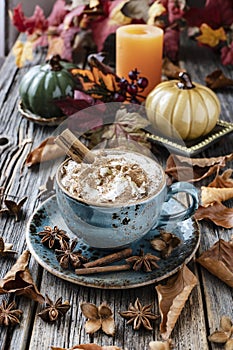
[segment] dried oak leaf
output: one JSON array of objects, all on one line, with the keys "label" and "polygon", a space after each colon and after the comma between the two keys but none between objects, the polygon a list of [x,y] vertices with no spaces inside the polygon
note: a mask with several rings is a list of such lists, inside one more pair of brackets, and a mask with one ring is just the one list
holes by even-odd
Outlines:
[{"label": "dried oak leaf", "polygon": [[12,250],[13,244],[9,243],[5,243],[2,237],[0,237],[0,256],[11,256],[17,254],[17,251],[14,251]]},{"label": "dried oak leaf", "polygon": [[201,203],[203,207],[207,207],[210,206],[215,203],[215,202],[220,203],[229,199],[233,198],[233,187],[231,188],[218,188],[202,186],[201,189]]},{"label": "dried oak leaf", "polygon": [[85,328],[87,333],[93,334],[94,333],[100,329],[102,329],[104,333],[105,333],[112,336],[115,334],[115,322],[114,322],[112,310],[110,308],[106,303],[102,303],[101,305],[97,307],[97,306],[91,303],[84,302],[80,305],[83,315],[88,319],[85,324]]},{"label": "dried oak leaf", "polygon": [[3,300],[2,304],[0,306],[0,325],[8,326],[13,325],[21,323],[20,322],[19,318],[23,313],[23,311],[19,309],[14,309],[16,305],[14,301],[12,302],[7,305],[6,301]]},{"label": "dried oak leaf", "polygon": [[208,87],[212,89],[222,88],[225,87],[229,86],[233,86],[233,79],[228,78],[222,71],[222,70],[219,69],[214,71],[205,77],[205,82],[207,86]]},{"label": "dried oak leaf", "polygon": [[220,344],[225,344],[225,347],[223,347],[227,350],[229,350],[233,349],[233,340],[231,337],[233,333],[233,326],[232,322],[230,318],[226,316],[222,316],[220,322],[220,329],[216,331],[213,332],[208,338],[209,341]]},{"label": "dried oak leaf", "polygon": [[171,350],[173,349],[173,345],[171,340],[170,339],[166,341],[151,341],[149,344],[149,349],[152,350]]},{"label": "dried oak leaf", "polygon": [[9,215],[7,214],[12,215],[15,217],[15,221],[19,221],[22,207],[26,201],[27,199],[27,197],[23,197],[18,203],[12,200],[4,200],[4,205],[5,203],[6,208],[0,209],[0,215],[5,215],[3,214]]},{"label": "dried oak leaf", "polygon": [[199,206],[197,210],[194,215],[196,220],[201,220],[206,219],[210,220],[217,225],[226,228],[232,228],[233,226],[233,208],[229,208],[220,203],[215,202],[217,203],[215,203],[208,207]]},{"label": "dried oak leaf", "polygon": [[25,162],[28,168],[35,164],[47,161],[58,158],[65,155],[65,151],[58,146],[54,141],[56,137],[49,137],[44,140],[41,144],[28,154],[28,155]]},{"label": "dried oak leaf", "polygon": [[88,344],[83,344],[72,346],[74,347],[67,349],[68,348],[53,347],[52,345],[51,350],[72,350],[76,349],[85,350],[120,350],[122,349],[116,346],[101,346],[94,343],[86,343]]},{"label": "dried oak leaf", "polygon": [[45,322],[54,322],[59,318],[65,315],[70,308],[70,302],[66,300],[63,304],[62,301],[62,297],[59,298],[54,302],[49,298],[47,294],[44,296],[46,296],[45,303],[46,301],[46,306],[43,310],[38,313],[38,316],[42,318]]},{"label": "dried oak leaf", "polygon": [[207,158],[192,158],[177,155],[173,154],[168,157],[166,165],[166,169],[165,171],[168,176],[170,176],[172,181],[175,180],[181,181],[196,182],[201,180],[209,176],[214,173],[220,168],[225,167],[227,162],[233,160],[233,153],[223,156]]},{"label": "dried oak leaf", "polygon": [[217,277],[231,287],[233,287],[233,246],[232,241],[228,242],[224,241],[225,240],[220,239],[211,247],[206,251],[201,254],[197,261],[199,263],[204,267],[211,273]]},{"label": "dried oak leaf", "polygon": [[195,275],[188,269],[186,265],[184,265],[176,275],[169,279],[166,285],[159,285],[155,287],[158,295],[160,313],[162,318],[160,325],[160,330],[163,340],[168,340],[179,316],[192,290],[197,284],[197,279]]},{"label": "dried oak leaf", "polygon": [[0,294],[10,293],[14,293],[17,295],[23,295],[40,303],[44,303],[44,297],[40,293],[37,288],[33,280],[30,272],[28,266],[30,256],[30,252],[26,249],[19,257],[16,262],[3,278],[0,281]]}]

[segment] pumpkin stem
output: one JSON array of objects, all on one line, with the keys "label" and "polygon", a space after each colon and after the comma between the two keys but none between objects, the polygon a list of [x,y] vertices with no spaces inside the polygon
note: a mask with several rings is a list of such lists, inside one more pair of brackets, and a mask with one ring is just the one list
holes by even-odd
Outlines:
[{"label": "pumpkin stem", "polygon": [[61,57],[58,55],[53,55],[48,61],[49,65],[51,66],[51,70],[54,71],[58,71],[62,70],[62,67],[60,63]]},{"label": "pumpkin stem", "polygon": [[179,78],[180,82],[177,85],[179,89],[191,89],[195,87],[195,86],[192,82],[190,75],[186,72],[180,72],[179,74]]}]

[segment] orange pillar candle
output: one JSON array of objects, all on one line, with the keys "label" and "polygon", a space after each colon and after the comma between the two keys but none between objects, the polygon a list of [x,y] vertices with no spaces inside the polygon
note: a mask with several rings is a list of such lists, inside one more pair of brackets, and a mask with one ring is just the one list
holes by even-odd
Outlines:
[{"label": "orange pillar candle", "polygon": [[129,71],[136,69],[140,72],[139,76],[147,77],[149,83],[148,87],[144,90],[143,95],[146,96],[157,84],[161,82],[162,64],[163,40],[163,29],[153,26],[141,24],[134,24],[123,26],[117,29],[116,34],[116,73],[119,77],[128,79],[128,75]]}]

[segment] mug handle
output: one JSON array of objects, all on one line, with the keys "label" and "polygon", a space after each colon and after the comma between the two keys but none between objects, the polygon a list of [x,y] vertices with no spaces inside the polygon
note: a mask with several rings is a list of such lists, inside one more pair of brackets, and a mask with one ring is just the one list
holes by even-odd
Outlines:
[{"label": "mug handle", "polygon": [[167,224],[170,221],[181,221],[190,218],[194,213],[197,209],[199,205],[198,190],[191,184],[187,182],[178,182],[171,185],[168,190],[167,196],[165,202],[168,202],[171,197],[176,194],[182,192],[189,194],[192,200],[191,204],[184,210],[178,213],[170,214],[161,214],[156,225],[156,227]]}]

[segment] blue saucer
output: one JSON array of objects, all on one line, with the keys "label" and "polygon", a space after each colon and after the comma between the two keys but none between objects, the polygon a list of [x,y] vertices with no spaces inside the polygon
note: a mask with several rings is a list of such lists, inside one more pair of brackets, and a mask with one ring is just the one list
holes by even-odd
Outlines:
[{"label": "blue saucer", "polygon": [[[29,250],[39,264],[52,274],[64,280],[74,283],[90,287],[110,289],[125,289],[138,287],[158,282],[174,274],[183,264],[187,264],[193,257],[200,243],[200,232],[199,227],[195,219],[191,218],[182,222],[168,224],[162,228],[180,238],[181,242],[172,252],[170,256],[165,259],[161,258],[160,254],[151,247],[150,241],[160,234],[159,230],[150,231],[144,238],[132,244],[133,255],[138,255],[141,248],[145,253],[151,253],[160,257],[158,262],[159,268],[150,272],[138,272],[131,270],[119,272],[103,273],[79,276],[72,270],[65,270],[61,268],[56,258],[54,251],[46,247],[40,242],[41,238],[38,234],[46,226],[57,226],[61,229],[65,230],[72,240],[75,236],[67,227],[58,208],[55,194],[48,199],[38,208],[34,212],[28,222],[26,233],[26,239]],[[92,248],[79,239],[76,248],[86,257],[90,260],[94,260],[110,253],[109,252]],[[182,207],[178,201],[170,199],[169,206],[166,204],[163,209],[168,214],[174,211],[180,211]],[[116,263],[121,265],[121,262]]]}]

